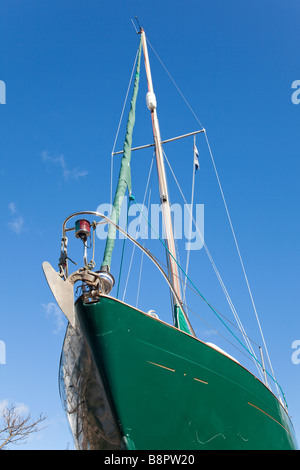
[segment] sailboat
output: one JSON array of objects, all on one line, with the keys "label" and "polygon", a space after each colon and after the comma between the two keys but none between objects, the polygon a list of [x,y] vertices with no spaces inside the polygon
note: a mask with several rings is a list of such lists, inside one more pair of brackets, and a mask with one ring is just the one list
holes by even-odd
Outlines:
[{"label": "sailboat", "polygon": [[[77,449],[128,450],[202,450],[297,449],[294,431],[284,399],[276,397],[269,386],[263,358],[255,359],[265,379],[260,379],[224,350],[197,337],[192,326],[184,301],[180,281],[182,268],[177,258],[163,150],[150,65],[145,32],[141,27],[138,32],[140,39],[137,58],[133,92],[128,119],[120,172],[111,216],[94,211],[79,211],[68,216],[63,223],[59,267],[57,272],[48,261],[43,263],[44,274],[57,303],[68,320],[60,365],[60,391]],[[136,101],[138,92],[142,53],[144,57],[148,88],[146,99],[151,118],[160,197],[164,226],[164,238],[158,237],[166,252],[168,270],[164,269],[154,255],[118,224],[122,203],[127,189],[130,199],[136,202],[132,195],[130,166]],[[154,264],[158,276],[167,284],[171,299],[172,324],[162,320],[152,311],[144,311],[112,295],[116,282],[110,269],[117,230]],[[88,243],[94,247],[96,230],[99,224],[108,224],[108,233],[101,267],[96,271],[94,259],[88,263]],[[72,230],[83,245],[83,267],[69,274],[68,235]],[[76,282],[80,293],[75,301],[74,291]],[[198,288],[187,276],[193,287]],[[153,297],[161,295],[153,291]]]}]

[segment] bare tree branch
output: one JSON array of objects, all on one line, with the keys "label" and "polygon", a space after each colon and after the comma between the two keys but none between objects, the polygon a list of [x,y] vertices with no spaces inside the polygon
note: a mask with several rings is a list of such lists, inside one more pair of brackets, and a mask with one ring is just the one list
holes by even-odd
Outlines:
[{"label": "bare tree branch", "polygon": [[15,445],[26,442],[28,438],[31,434],[39,431],[45,427],[40,427],[41,423],[46,422],[44,421],[48,418],[41,413],[38,418],[33,420],[30,413],[24,416],[19,412],[14,404],[9,404],[2,410],[2,414],[0,416],[0,450],[6,449],[8,445],[14,444]]}]

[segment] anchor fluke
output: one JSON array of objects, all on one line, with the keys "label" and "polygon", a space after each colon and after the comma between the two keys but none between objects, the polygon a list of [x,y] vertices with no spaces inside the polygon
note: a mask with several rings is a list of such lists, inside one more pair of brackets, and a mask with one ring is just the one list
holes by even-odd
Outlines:
[{"label": "anchor fluke", "polygon": [[58,273],[54,269],[49,262],[46,261],[42,263],[43,271],[49,286],[55,299],[59,306],[71,325],[75,328],[75,320],[74,297],[74,293],[73,284],[67,279],[63,280]]}]

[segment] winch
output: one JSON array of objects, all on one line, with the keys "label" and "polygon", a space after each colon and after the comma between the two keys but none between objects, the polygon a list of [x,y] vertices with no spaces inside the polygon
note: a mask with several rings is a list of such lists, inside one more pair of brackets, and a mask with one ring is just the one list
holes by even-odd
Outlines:
[{"label": "winch", "polygon": [[[96,222],[91,223],[86,219],[78,219],[75,223],[75,237],[83,241],[84,247],[84,267],[70,276],[69,280],[74,283],[80,279],[83,283],[82,288],[84,303],[99,301],[100,293],[109,294],[114,286],[115,281],[112,275],[106,271],[92,271],[95,265],[94,258],[95,238],[94,233],[95,235]],[[93,257],[89,264],[87,258],[87,249],[91,247],[87,247],[87,241],[91,236],[91,228],[93,228]]]}]

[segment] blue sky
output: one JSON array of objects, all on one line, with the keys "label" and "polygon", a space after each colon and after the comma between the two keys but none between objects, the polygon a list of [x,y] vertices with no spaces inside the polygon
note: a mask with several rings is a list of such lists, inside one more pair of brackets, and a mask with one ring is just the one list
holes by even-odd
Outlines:
[{"label": "blue sky", "polygon": [[[0,364],[0,403],[10,400],[28,408],[35,417],[41,412],[48,414],[48,427],[32,438],[24,448],[41,449],[65,449],[73,445],[58,393],[58,366],[66,322],[55,307],[40,265],[46,259],[56,267],[59,255],[62,220],[76,210],[96,210],[99,204],[110,201],[110,157],[139,39],[130,20],[137,14],[151,43],[206,129],[228,205],[276,376],[285,393],[300,443],[300,409],[298,396],[300,366],[292,363],[292,342],[300,340],[299,321],[299,139],[300,107],[292,102],[292,83],[299,78],[299,2],[217,0],[114,1],[0,0],[0,79],[6,83],[6,104],[0,106],[0,200],[2,244],[0,339],[6,345],[6,364]],[[250,301],[204,136],[198,136],[197,143],[200,155],[200,165],[195,184],[195,201],[205,206],[205,239],[249,335],[258,339]],[[198,129],[199,124],[149,47],[162,139]],[[228,308],[204,251],[199,250],[189,273],[209,301],[230,318]],[[165,150],[187,198],[190,199],[192,146],[190,142],[166,145]],[[133,145],[141,145],[152,142],[150,119],[145,104],[146,84],[143,70]],[[132,162],[133,193],[142,203],[152,152],[135,153]],[[181,202],[175,183],[168,171],[172,202]],[[209,333],[202,324],[196,321],[195,328],[200,338],[207,340]],[[163,308],[152,304],[146,289],[143,308]],[[122,124],[116,150],[121,149],[125,123]],[[201,303],[198,312],[209,322],[209,315]],[[118,247],[113,267],[117,278]],[[96,252],[101,263],[103,241]],[[118,161],[116,156],[114,180],[118,172]],[[156,179],[154,174],[152,191],[154,195]]]}]

